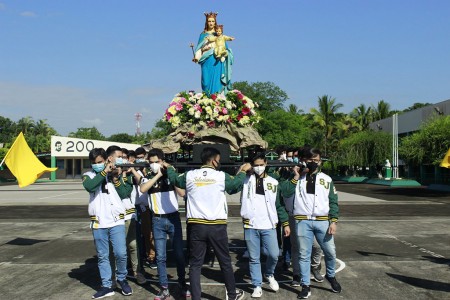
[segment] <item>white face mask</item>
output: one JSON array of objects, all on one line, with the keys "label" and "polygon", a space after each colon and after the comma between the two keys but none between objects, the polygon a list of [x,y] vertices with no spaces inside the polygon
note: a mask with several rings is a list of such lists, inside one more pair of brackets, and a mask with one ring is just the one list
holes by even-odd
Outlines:
[{"label": "white face mask", "polygon": [[151,171],[155,174],[157,174],[161,167],[162,166],[158,163],[151,163],[150,166]]},{"label": "white face mask", "polygon": [[265,166],[257,166],[253,167],[254,174],[255,173],[260,176],[260,175],[264,173],[265,169]]}]

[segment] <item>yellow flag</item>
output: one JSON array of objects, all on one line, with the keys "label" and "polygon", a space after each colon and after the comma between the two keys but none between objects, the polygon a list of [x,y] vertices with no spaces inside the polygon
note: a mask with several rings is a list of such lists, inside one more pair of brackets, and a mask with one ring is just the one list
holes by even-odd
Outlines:
[{"label": "yellow flag", "polygon": [[443,167],[450,168],[450,149],[449,149],[444,158],[440,164],[440,167]]},{"label": "yellow flag", "polygon": [[22,188],[34,183],[43,173],[55,171],[58,168],[49,168],[42,164],[32,151],[28,145],[24,137],[22,131],[14,142],[6,155],[4,160],[10,171],[15,176],[18,181],[20,187]]}]

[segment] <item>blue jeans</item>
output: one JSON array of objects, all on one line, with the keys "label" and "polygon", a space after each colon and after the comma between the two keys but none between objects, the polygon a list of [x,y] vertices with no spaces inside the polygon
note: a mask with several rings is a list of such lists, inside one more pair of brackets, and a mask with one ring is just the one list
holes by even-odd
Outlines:
[{"label": "blue jeans", "polygon": [[125,225],[118,225],[110,228],[93,229],[92,231],[96,249],[98,258],[98,266],[103,288],[104,287],[112,288],[112,273],[111,264],[109,259],[110,249],[109,243],[111,242],[113,251],[115,257],[116,273],[116,279],[121,281],[126,279],[127,273],[127,253],[126,246]]},{"label": "blue jeans", "polygon": [[336,253],[333,235],[328,234],[329,222],[327,221],[302,220],[300,221],[296,221],[297,228],[296,233],[298,238],[299,248],[300,271],[302,284],[306,285],[310,285],[311,254],[314,238],[314,236],[322,249],[325,256],[326,274],[329,277],[335,277]]},{"label": "blue jeans", "polygon": [[167,256],[166,252],[167,244],[167,235],[172,241],[172,245],[175,255],[177,268],[178,282],[184,284],[185,282],[185,262],[183,250],[183,243],[181,222],[178,214],[167,218],[163,218],[154,216],[152,217],[153,223],[153,233],[156,251],[156,260],[160,286],[163,287],[168,287],[168,282],[166,266],[166,260]]},{"label": "blue jeans", "polygon": [[269,229],[265,230],[246,228],[244,231],[245,239],[249,253],[249,265],[252,284],[254,287],[261,286],[262,282],[261,264],[260,260],[261,252],[261,242],[266,254],[266,268],[265,275],[273,275],[277,264],[279,252],[276,229]]}]

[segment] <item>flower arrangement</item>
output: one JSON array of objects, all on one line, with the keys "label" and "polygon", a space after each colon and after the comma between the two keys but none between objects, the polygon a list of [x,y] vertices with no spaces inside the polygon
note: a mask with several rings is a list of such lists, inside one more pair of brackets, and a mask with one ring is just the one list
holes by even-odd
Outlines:
[{"label": "flower arrangement", "polygon": [[163,120],[171,124],[171,127],[175,129],[182,125],[188,123],[196,125],[200,128],[210,128],[217,127],[229,124],[233,124],[239,127],[250,127],[259,122],[261,118],[257,112],[258,104],[237,90],[232,90],[225,95],[221,94],[212,94],[209,98],[205,93],[183,92],[176,95],[165,112]]}]

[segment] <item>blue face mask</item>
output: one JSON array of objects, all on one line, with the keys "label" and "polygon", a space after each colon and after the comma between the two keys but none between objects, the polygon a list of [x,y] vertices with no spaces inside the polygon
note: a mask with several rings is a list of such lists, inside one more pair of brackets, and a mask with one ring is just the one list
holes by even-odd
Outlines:
[{"label": "blue face mask", "polygon": [[294,163],[298,163],[299,161],[298,157],[294,157],[293,160]]},{"label": "blue face mask", "polygon": [[124,161],[121,157],[117,157],[115,160],[115,165],[119,165],[124,163]]},{"label": "blue face mask", "polygon": [[290,162],[294,161],[293,160],[293,158],[291,157],[287,157],[287,160]]},{"label": "blue face mask", "polygon": [[141,163],[145,162],[145,159],[141,158],[137,158],[135,161],[135,163]]},{"label": "blue face mask", "polygon": [[92,167],[95,172],[98,173],[102,172],[105,168],[105,164],[103,163],[99,163],[97,164],[92,164]]}]

